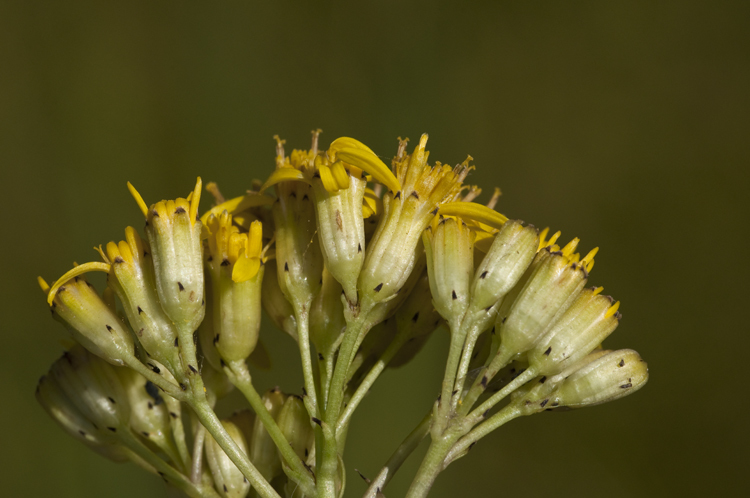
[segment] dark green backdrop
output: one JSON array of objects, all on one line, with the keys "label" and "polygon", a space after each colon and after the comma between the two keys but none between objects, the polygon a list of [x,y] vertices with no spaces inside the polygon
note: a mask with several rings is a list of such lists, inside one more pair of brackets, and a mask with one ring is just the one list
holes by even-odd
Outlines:
[{"label": "dark green backdrop", "polygon": [[[479,168],[470,179],[487,189],[500,184],[504,193],[498,209],[512,217],[581,237],[583,249],[602,247],[591,280],[622,301],[623,322],[607,346],[636,348],[651,365],[651,382],[638,394],[612,404],[568,413],[546,413],[515,422],[482,442],[440,478],[432,496],[735,496],[748,469],[747,327],[747,198],[750,11],[748,2],[427,2],[224,2],[30,2],[8,0],[0,3],[0,157],[3,191],[0,380],[0,482],[3,496],[164,497],[163,483],[131,466],[104,461],[62,433],[37,405],[32,395],[38,377],[61,352],[61,328],[52,321],[34,277],[56,278],[76,262],[96,259],[91,247],[122,236],[124,226],[143,222],[124,185],[130,179],[149,202],[188,193],[197,175],[218,182],[227,195],[237,195],[273,168],[274,134],[283,135],[291,146],[308,147],[310,129],[321,127],[324,146],[339,135],[356,136],[386,158],[396,152],[396,137],[430,132],[431,159],[457,164],[470,152]],[[358,496],[364,488],[353,468],[371,477],[436,396],[447,345],[442,333],[406,368],[388,372],[363,404],[350,433],[348,496]],[[278,374],[257,374],[258,386],[298,390],[301,382],[292,341],[269,328],[263,331]],[[404,467],[387,494],[402,497],[417,460]]]}]

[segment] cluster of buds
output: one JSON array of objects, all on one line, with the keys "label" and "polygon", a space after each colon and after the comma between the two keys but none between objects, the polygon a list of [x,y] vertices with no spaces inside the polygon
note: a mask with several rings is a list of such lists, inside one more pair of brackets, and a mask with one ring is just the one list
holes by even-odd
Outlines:
[{"label": "cluster of buds", "polygon": [[[246,194],[226,200],[214,183],[206,185],[216,204],[200,214],[201,179],[187,197],[147,204],[131,184],[127,184],[145,219],[145,238],[129,226],[122,241],[97,248],[101,261],[77,265],[51,285],[39,279],[54,317],[65,325],[75,343],[40,381],[36,396],[44,408],[71,435],[111,460],[134,462],[192,497],[298,497],[339,498],[345,491],[344,447],[351,416],[383,370],[409,363],[436,330],[444,326],[451,337],[441,393],[423,420],[371,483],[364,496],[382,496],[386,483],[423,437],[431,436],[432,443],[407,496],[425,496],[440,471],[467,452],[476,441],[513,418],[542,411],[590,406],[619,398],[642,387],[648,379],[647,366],[633,350],[607,351],[600,346],[620,322],[619,304],[595,287],[586,287],[598,248],[581,257],[576,238],[561,248],[556,235],[508,218],[494,210],[500,190],[484,205],[473,202],[482,190],[463,184],[473,167],[471,157],[454,167],[430,162],[426,134],[408,154],[408,140],[400,140],[390,167],[371,149],[353,138],[336,138],[326,150],[318,149],[319,131],[315,131],[311,149],[287,152],[277,137],[275,168],[265,182],[255,182]],[[299,394],[285,394],[276,388],[261,395],[256,391],[248,364],[269,364],[260,337],[262,309],[278,329],[295,339],[305,385]],[[220,420],[215,411],[216,403],[236,387],[251,407]],[[106,289],[98,293],[83,275],[92,271],[106,272]]]}]

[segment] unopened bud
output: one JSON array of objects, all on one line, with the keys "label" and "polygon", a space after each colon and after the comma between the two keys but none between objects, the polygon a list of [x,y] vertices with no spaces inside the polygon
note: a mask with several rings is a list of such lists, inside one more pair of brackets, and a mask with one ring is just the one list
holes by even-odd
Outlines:
[{"label": "unopened bud", "polygon": [[[251,485],[241,472],[214,439],[207,434],[205,448],[207,462],[212,474],[215,486],[221,496],[225,498],[243,498],[248,495]],[[227,421],[222,421],[222,425],[227,433],[237,445],[242,453],[248,454],[248,449],[245,439],[240,429],[231,422]]]},{"label": "unopened bud", "polygon": [[276,419],[278,426],[286,439],[299,457],[305,462],[314,443],[314,434],[309,415],[302,400],[296,396],[288,396]]},{"label": "unopened bud", "polygon": [[[281,463],[276,446],[271,437],[266,430],[261,420],[256,417],[254,421],[253,432],[249,448],[250,452],[249,457],[260,473],[269,481],[271,480],[281,472]],[[263,401],[266,408],[274,419],[277,419],[287,397],[277,388],[267,391],[263,396]]]},{"label": "unopened bud", "polygon": [[171,431],[169,411],[158,387],[151,383],[144,377],[130,368],[122,368],[117,371],[124,387],[130,406],[130,427],[135,433],[140,435],[170,455],[173,450],[174,446],[171,436]]},{"label": "unopened bud", "polygon": [[340,342],[340,338],[346,325],[344,318],[344,306],[342,300],[342,286],[325,267],[323,271],[321,289],[312,304],[310,312],[310,339],[317,351],[325,356],[334,354]]},{"label": "unopened bud", "polygon": [[277,263],[274,259],[267,262],[262,285],[262,294],[261,303],[263,308],[271,319],[274,324],[278,329],[287,333],[297,341],[297,331],[296,320],[292,306],[287,299],[281,289],[279,282]]}]

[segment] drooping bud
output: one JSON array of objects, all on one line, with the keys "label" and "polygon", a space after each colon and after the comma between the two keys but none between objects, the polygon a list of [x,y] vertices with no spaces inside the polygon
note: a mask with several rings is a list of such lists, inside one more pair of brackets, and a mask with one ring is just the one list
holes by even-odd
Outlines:
[{"label": "drooping bud", "polygon": [[633,350],[626,349],[610,352],[603,355],[583,366],[564,380],[551,400],[550,405],[573,408],[596,405],[617,399],[632,393],[644,386],[648,379],[648,368],[646,362]]},{"label": "drooping bud", "polygon": [[318,352],[327,357],[334,354],[340,342],[340,338],[346,325],[343,312],[344,308],[341,296],[343,291],[340,283],[328,272],[327,267],[323,270],[321,290],[312,303],[310,315],[310,339]]},{"label": "drooping bud", "polygon": [[[52,315],[64,324],[76,341],[97,356],[114,365],[123,365],[125,356],[133,356],[134,348],[133,337],[121,320],[101,298],[90,283],[75,274],[84,272],[87,266],[97,264],[91,263],[75,268],[61,277],[51,289],[42,278],[38,279],[43,291],[48,292],[48,301],[52,307]],[[109,269],[109,265],[102,264],[105,272]]]},{"label": "drooping bud", "polygon": [[469,304],[470,281],[474,269],[473,262],[473,246],[474,234],[465,223],[453,218],[442,218],[439,222],[435,223],[423,233],[423,240],[427,261],[427,268],[434,307],[443,318],[450,324],[451,330],[457,329]]},{"label": "drooping bud", "polygon": [[274,324],[278,329],[285,332],[290,335],[293,339],[297,340],[297,326],[293,308],[281,290],[278,278],[278,272],[276,260],[270,260],[266,265],[262,286],[262,294],[261,303],[263,308]]},{"label": "drooping bud", "polygon": [[[206,437],[205,449],[207,462],[214,480],[215,487],[223,498],[243,498],[248,495],[251,485],[241,472],[214,439],[209,434]],[[231,422],[227,421],[222,421],[222,425],[227,433],[237,445],[242,452],[248,454],[248,449],[247,444],[243,435],[239,428]]]},{"label": "drooping bud", "polygon": [[[266,430],[260,418],[256,417],[254,421],[252,437],[249,448],[250,452],[249,455],[250,459],[266,480],[270,481],[281,472],[281,461],[276,447],[271,437]],[[267,391],[263,396],[263,401],[266,408],[274,419],[276,420],[286,400],[287,396],[277,388]]]},{"label": "drooping bud", "polygon": [[601,288],[583,289],[576,300],[528,354],[528,360],[537,370],[540,374],[553,375],[561,371],[587,355],[613,332],[619,323],[619,302],[612,305],[611,297],[600,295]]},{"label": "drooping bud", "polygon": [[302,400],[296,396],[288,396],[276,419],[278,426],[286,439],[299,457],[305,462],[314,444],[314,434],[309,415]]},{"label": "drooping bud", "polygon": [[501,347],[516,353],[522,353],[532,348],[541,338],[547,330],[569,307],[585,284],[588,274],[575,262],[571,263],[570,252],[558,251],[552,252],[546,249],[539,252],[530,275],[516,297],[512,302],[504,303],[497,317],[496,328]]},{"label": "drooping bud", "polygon": [[[206,264],[211,280],[212,329],[201,327],[200,337],[204,352],[214,347],[219,357],[227,363],[246,359],[252,352],[257,344],[260,326],[261,312],[261,287],[264,274],[262,232],[262,225],[260,221],[252,222],[249,233],[241,233],[237,227],[232,224],[232,216],[225,210],[219,217],[209,216],[207,223],[209,253]],[[206,330],[212,333],[212,337],[205,337]],[[213,354],[206,354],[210,362],[213,358]],[[222,365],[216,365],[212,361],[214,368],[220,369]]]},{"label": "drooping bud", "polygon": [[177,333],[174,324],[161,307],[156,288],[153,262],[150,249],[131,226],[125,229],[126,239],[118,244],[111,242],[106,245],[106,254],[102,251],[102,256],[112,265],[108,281],[122,303],[129,322],[140,343],[152,358],[179,375],[184,370],[176,343]]},{"label": "drooping bud", "polygon": [[197,329],[204,316],[204,285],[201,236],[202,224],[197,215],[202,183],[199,178],[189,199],[179,198],[175,200],[160,201],[148,208],[138,192],[128,183],[129,188],[146,219],[146,234],[152,253],[155,272],[156,287],[162,308],[167,315],[175,324],[181,332],[185,331],[190,334]]},{"label": "drooping bud", "polygon": [[127,460],[127,455],[119,444],[114,434],[106,429],[95,424],[84,415],[65,393],[54,376],[46,375],[40,379],[36,392],[36,398],[48,414],[69,434],[103,456],[117,462],[123,462]]}]

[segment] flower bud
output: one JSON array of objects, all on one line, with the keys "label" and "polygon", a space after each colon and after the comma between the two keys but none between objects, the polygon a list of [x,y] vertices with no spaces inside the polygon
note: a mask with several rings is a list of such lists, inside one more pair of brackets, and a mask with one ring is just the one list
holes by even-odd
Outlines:
[{"label": "flower bud", "polygon": [[111,266],[108,282],[122,303],[128,320],[140,343],[152,358],[166,366],[172,372],[180,373],[183,369],[177,345],[177,331],[172,321],[166,314],[162,308],[157,294],[153,263],[150,250],[131,226],[125,229],[126,239],[118,244],[111,242],[106,245],[106,257],[103,250],[102,255]]},{"label": "flower bud", "polygon": [[301,398],[297,396],[288,396],[276,419],[278,426],[286,439],[299,457],[305,462],[314,443],[314,433],[308,413]]},{"label": "flower bud", "polygon": [[[232,216],[225,211],[218,217],[210,216],[207,223],[209,252],[206,265],[211,278],[211,317],[213,325],[212,329],[201,327],[200,335],[204,353],[207,349],[215,348],[220,358],[227,362],[245,360],[252,352],[257,344],[260,327],[261,309],[261,288],[264,272],[262,249],[262,224],[258,221],[252,222],[249,233],[240,233],[238,228],[232,224]],[[209,341],[204,334],[208,329],[213,335]],[[212,365],[219,370],[222,365]],[[213,355],[207,355],[210,361]]]},{"label": "flower bud", "polygon": [[474,269],[473,264],[473,248],[474,234],[465,223],[454,218],[442,218],[439,222],[435,223],[423,233],[423,240],[427,261],[427,267],[433,304],[438,313],[449,322],[452,331],[457,329],[469,304],[470,281]]},{"label": "flower bud", "polygon": [[267,261],[262,284],[261,303],[263,308],[274,324],[278,329],[285,332],[290,335],[293,339],[297,340],[297,332],[296,319],[294,315],[294,310],[282,291],[279,282],[278,272],[276,260]]},{"label": "flower bud", "polygon": [[573,364],[588,354],[613,332],[619,323],[619,302],[613,305],[610,297],[599,294],[601,288],[582,290],[576,300],[528,354],[528,360],[540,374],[553,375]]},{"label": "flower bud", "polygon": [[83,414],[65,393],[53,375],[46,375],[41,378],[37,387],[36,398],[48,414],[69,434],[103,456],[117,462],[127,461],[127,455],[117,441],[115,437],[111,432],[97,426]]},{"label": "flower bud", "polygon": [[341,285],[324,266],[321,290],[313,302],[310,313],[310,339],[317,351],[327,357],[334,354],[340,342],[340,338],[346,325],[343,312],[344,308],[341,295],[343,291]]},{"label": "flower bud", "polygon": [[550,401],[550,406],[557,406],[575,408],[599,404],[614,400],[635,392],[643,386],[648,381],[648,368],[646,363],[634,350],[624,350],[612,351],[602,355],[594,352],[591,356],[594,360],[587,362],[581,361],[584,365],[564,379]]},{"label": "flower bud", "polygon": [[[249,449],[250,451],[249,455],[250,459],[266,480],[270,481],[281,472],[281,462],[275,444],[263,425],[262,421],[257,416],[254,421],[252,437],[250,443]],[[277,419],[287,397],[277,388],[268,391],[263,396],[263,401],[266,408],[274,419]]]},{"label": "flower bud", "polygon": [[50,371],[50,375],[55,378],[62,390],[84,417],[90,421],[95,426],[115,433],[119,430],[127,430],[130,417],[130,410],[129,401],[116,370],[113,366],[79,346],[75,346],[54,363]]},{"label": "flower bud", "polygon": [[75,274],[85,271],[86,264],[67,272],[51,289],[40,276],[39,283],[43,291],[48,292],[48,298],[53,316],[64,324],[76,341],[97,356],[114,365],[123,365],[125,356],[133,356],[134,342],[131,334],[119,318],[97,293],[91,284]]},{"label": "flower bud", "polygon": [[[206,435],[205,449],[207,462],[214,480],[215,487],[221,496],[227,498],[243,498],[248,495],[251,485],[241,472],[214,439],[211,435]],[[244,436],[237,426],[228,421],[222,421],[222,424],[227,433],[234,441],[243,453],[248,454],[247,445]]]},{"label": "flower bud", "polygon": [[148,208],[138,192],[128,183],[131,192],[146,218],[146,234],[152,253],[155,272],[156,288],[162,308],[168,317],[173,321],[180,331],[191,333],[197,329],[204,316],[204,283],[201,238],[202,224],[197,214],[201,190],[201,182],[200,177],[189,199],[179,198],[175,200],[160,201]]},{"label": "flower bud", "polygon": [[587,274],[576,262],[571,264],[566,252],[543,250],[538,254],[531,274],[513,302],[503,306],[497,317],[496,327],[501,346],[507,350],[522,353],[532,348],[541,338],[548,328],[572,303],[586,282]]}]

